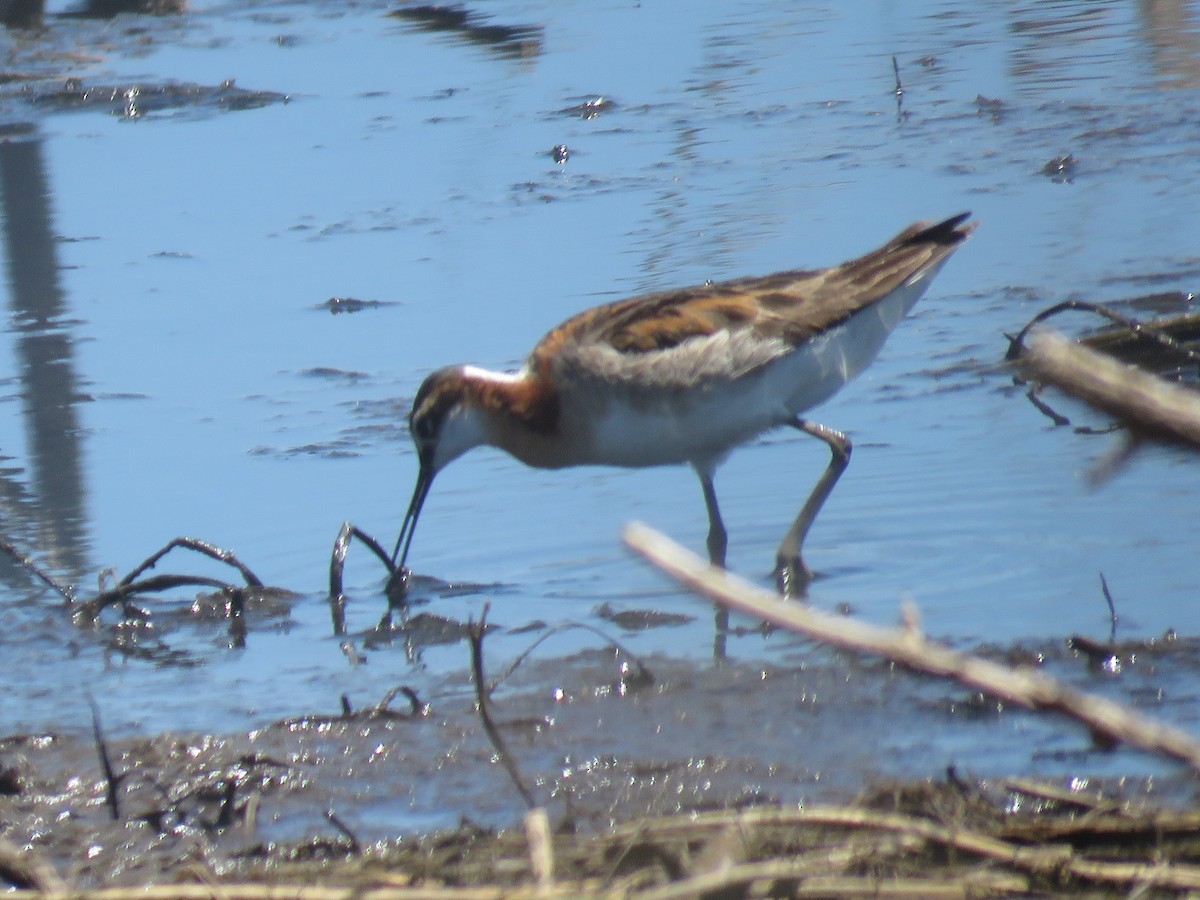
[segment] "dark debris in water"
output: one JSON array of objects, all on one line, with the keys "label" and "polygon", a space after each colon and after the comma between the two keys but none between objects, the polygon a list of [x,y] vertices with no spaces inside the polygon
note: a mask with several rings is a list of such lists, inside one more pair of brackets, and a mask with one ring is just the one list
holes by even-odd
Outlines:
[{"label": "dark debris in water", "polygon": [[318,304],[316,308],[328,311],[332,314],[353,313],[369,309],[378,308],[392,304],[378,300],[367,300],[351,297],[332,297],[322,303]]},{"label": "dark debris in water", "polygon": [[1042,173],[1057,183],[1069,184],[1074,181],[1079,165],[1077,158],[1069,153],[1049,160],[1042,168]]},{"label": "dark debris in water", "polygon": [[122,14],[163,16],[183,14],[187,8],[186,0],[86,0],[81,4],[58,15],[62,18],[100,19],[110,19]]},{"label": "dark debris in water", "polygon": [[1163,291],[1102,303],[1074,297],[1038,311],[1013,339],[1007,357],[1010,361],[1019,354],[1023,341],[1033,327],[1065,313],[1085,313],[1101,324],[1080,333],[1078,340],[1089,348],[1106,353],[1121,361],[1161,375],[1180,374],[1181,367],[1200,367],[1200,313],[1194,308],[1195,294],[1180,291]]},{"label": "dark debris in water", "polygon": [[18,96],[35,107],[51,112],[92,111],[129,118],[138,118],[168,111],[193,110],[247,110],[288,102],[288,96],[274,91],[245,89],[237,86],[232,79],[211,86],[180,82],[142,83],[123,85],[88,85],[78,78],[70,78],[55,87],[36,82],[24,85]]},{"label": "dark debris in water", "polygon": [[681,614],[674,614],[648,609],[617,610],[606,602],[592,611],[597,617],[612,623],[625,631],[640,631],[654,628],[684,625],[694,621],[695,617]]},{"label": "dark debris in water", "polygon": [[602,96],[594,96],[583,100],[567,107],[558,110],[559,115],[590,120],[598,117],[617,108],[618,104],[610,98]]},{"label": "dark debris in water", "polygon": [[446,34],[460,41],[481,46],[504,58],[525,58],[541,55],[543,42],[543,27],[536,25],[507,25],[494,23],[487,17],[460,5],[406,4],[392,11],[389,15],[427,31]]},{"label": "dark debris in water", "polygon": [[992,120],[993,124],[998,124],[1008,111],[1008,106],[1002,99],[996,98],[992,98],[979,94],[976,98],[974,102],[978,112],[982,116],[986,115]]},{"label": "dark debris in water", "polygon": [[1147,323],[1155,332],[1169,338],[1172,343],[1162,344],[1146,338],[1144,331],[1139,332],[1123,325],[1114,325],[1086,335],[1082,340],[1085,345],[1112,355],[1123,361],[1160,374],[1182,377],[1184,366],[1192,369],[1190,380],[1195,381],[1198,375],[1195,354],[1200,353],[1200,312],[1190,309],[1194,296],[1180,292],[1171,292],[1125,302],[1132,309],[1144,309],[1153,313],[1156,309],[1165,309],[1168,305],[1177,311],[1150,319]]}]

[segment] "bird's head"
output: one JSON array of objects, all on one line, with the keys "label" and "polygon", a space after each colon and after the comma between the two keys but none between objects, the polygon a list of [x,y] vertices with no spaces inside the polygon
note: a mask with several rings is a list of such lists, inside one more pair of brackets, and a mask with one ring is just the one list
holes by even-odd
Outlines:
[{"label": "bird's head", "polygon": [[419,467],[416,485],[392,558],[393,565],[403,569],[420,512],[434,478],[444,467],[467,451],[486,442],[483,417],[470,368],[465,366],[449,366],[430,373],[416,393],[408,419],[410,433],[417,452]]}]

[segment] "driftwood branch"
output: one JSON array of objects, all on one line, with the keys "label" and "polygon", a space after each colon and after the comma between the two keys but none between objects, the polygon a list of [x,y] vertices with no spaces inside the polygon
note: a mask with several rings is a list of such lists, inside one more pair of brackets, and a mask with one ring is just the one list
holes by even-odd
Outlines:
[{"label": "driftwood branch", "polygon": [[1058,388],[1117,418],[1138,436],[1185,443],[1200,448],[1200,393],[1164,380],[1137,367],[1125,364],[1051,331],[1040,330],[1032,333],[1016,358],[1030,377]]},{"label": "driftwood branch", "polygon": [[915,608],[906,609],[907,626],[900,628],[883,627],[831,614],[799,603],[788,602],[721,569],[715,568],[647,526],[633,523],[625,531],[626,542],[656,566],[722,606],[763,619],[775,625],[843,649],[881,656],[916,672],[950,679],[1000,700],[1033,710],[1058,713],[1085,725],[1097,739],[1107,744],[1125,743],[1181,762],[1200,773],[1200,740],[1182,730],[1146,717],[1120,703],[1075,689],[1033,668],[1011,668],[957,651],[926,638],[917,627]]}]

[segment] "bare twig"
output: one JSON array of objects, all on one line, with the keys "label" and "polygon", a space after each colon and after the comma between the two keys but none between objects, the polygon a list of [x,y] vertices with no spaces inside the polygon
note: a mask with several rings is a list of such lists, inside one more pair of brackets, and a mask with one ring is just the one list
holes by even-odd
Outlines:
[{"label": "bare twig", "polygon": [[245,595],[245,588],[234,587],[226,590],[226,594],[229,598],[230,644],[233,649],[244,649],[246,644]]},{"label": "bare twig", "polygon": [[121,581],[120,585],[130,585],[142,572],[154,567],[159,560],[173,549],[178,547],[195,551],[235,568],[241,575],[249,587],[263,587],[263,582],[230,551],[203,540],[190,537],[177,537],[147,559],[132,571]]},{"label": "bare twig", "polygon": [[904,89],[902,85],[899,67],[897,59],[893,54],[892,60],[895,82],[893,93],[896,99],[896,106],[897,122],[902,122],[907,115],[903,109],[903,103]]},{"label": "bare twig", "polygon": [[488,608],[486,604],[479,622],[471,621],[468,626],[472,655],[472,671],[479,715],[485,731],[500,761],[504,766],[517,790],[526,804],[529,810],[535,809],[538,805],[520,775],[519,771],[498,731],[490,714],[483,659],[483,642],[486,632],[486,620]]},{"label": "bare twig", "polygon": [[207,576],[163,574],[151,576],[137,581],[123,580],[114,587],[103,591],[92,598],[78,605],[76,616],[80,621],[94,621],[104,609],[111,605],[124,604],[132,597],[139,594],[160,592],[183,586],[199,586],[215,588],[231,596],[240,589],[226,582]]},{"label": "bare twig", "polygon": [[1200,773],[1200,741],[1182,730],[1146,717],[1112,700],[1078,691],[1041,672],[1025,667],[1015,669],[950,649],[926,638],[917,628],[886,628],[831,614],[800,604],[784,601],[776,595],[710,565],[647,526],[635,523],[626,527],[625,540],[632,547],[664,571],[723,606],[766,620],[776,625],[844,649],[878,655],[920,673],[951,679],[995,698],[1033,710],[1056,712],[1083,724],[1102,742],[1125,742],[1143,750],[1178,760]]},{"label": "bare twig", "polygon": [[[423,702],[412,688],[405,686],[398,686],[387,693],[379,703],[364,708],[360,710],[355,709],[348,695],[344,694],[340,696],[341,713],[337,714],[327,714],[313,713],[277,721],[271,725],[276,728],[319,727],[339,722],[376,720],[395,721],[404,721],[423,718],[429,714],[429,704]],[[399,695],[403,695],[409,700],[410,710],[406,712],[391,710],[390,703]]]},{"label": "bare twig", "polygon": [[[1193,314],[1168,319],[1145,322],[1120,313],[1106,305],[1072,299],[1054,305],[1041,311],[1030,320],[1015,337],[1010,337],[1010,345],[1005,358],[1010,361],[1018,360],[1026,351],[1025,339],[1036,326],[1054,316],[1067,311],[1081,311],[1093,313],[1116,324],[1133,339],[1157,345],[1161,350],[1194,363],[1200,363],[1200,354],[1175,337],[1176,332],[1195,332],[1195,320]],[[1084,342],[1099,347],[1113,342],[1110,334],[1096,334]]]},{"label": "bare twig", "polygon": [[117,774],[112,764],[102,729],[98,707],[93,698],[89,696],[87,698],[91,711],[93,734],[99,758],[106,783],[106,802],[110,810],[112,819],[116,821],[120,819],[119,800],[118,792],[120,784],[129,773]]},{"label": "bare twig", "polygon": [[1110,615],[1110,633],[1109,640],[1110,644],[1115,643],[1118,615],[1115,609],[1115,603],[1103,572],[1100,572],[1100,580],[1103,594],[1107,603]]},{"label": "bare twig", "polygon": [[333,825],[335,829],[345,837],[349,841],[352,853],[359,854],[362,848],[360,841],[354,832],[337,814],[331,807],[325,813],[326,819]]},{"label": "bare twig", "polygon": [[217,830],[229,827],[235,820],[237,812],[237,790],[241,780],[236,776],[225,779],[221,794],[221,800],[218,814],[213,826]]},{"label": "bare twig", "polygon": [[567,630],[578,629],[589,631],[605,641],[625,658],[632,661],[637,668],[637,675],[630,681],[639,685],[648,685],[654,683],[654,676],[641,660],[616,639],[606,634],[603,630],[584,622],[565,622],[551,627],[536,639],[511,662],[504,672],[492,680],[487,689],[489,694],[493,693],[502,682],[508,679],[533,651],[545,641],[554,635]]},{"label": "bare twig", "polygon": [[353,539],[357,538],[382,562],[389,576],[385,591],[389,601],[389,608],[385,618],[390,617],[391,608],[403,605],[407,589],[407,573],[398,580],[389,554],[374,538],[351,523],[344,522],[336,535],[331,555],[329,596],[334,632],[338,636],[346,634],[345,617],[344,570],[346,557]]},{"label": "bare twig", "polygon": [[392,712],[389,705],[398,695],[402,695],[409,700],[410,710],[406,717],[416,718],[428,715],[430,705],[422,701],[416,691],[407,685],[400,685],[388,692],[375,708],[377,714]]},{"label": "bare twig", "polygon": [[72,588],[59,584],[57,580],[47,572],[31,557],[8,540],[0,538],[0,549],[12,557],[15,561],[34,575],[45,584],[61,595],[66,601],[68,605],[73,605],[76,599]]}]

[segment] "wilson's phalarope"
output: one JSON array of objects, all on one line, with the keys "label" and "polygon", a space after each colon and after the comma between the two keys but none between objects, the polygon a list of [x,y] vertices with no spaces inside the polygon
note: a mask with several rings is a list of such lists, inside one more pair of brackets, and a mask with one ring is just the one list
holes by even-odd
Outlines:
[{"label": "wilson's phalarope", "polygon": [[419,515],[437,472],[472,448],[484,444],[498,447],[530,466],[548,468],[595,464],[635,467],[687,463],[698,473],[709,519],[707,547],[712,564],[724,567],[727,539],[713,485],[714,470],[735,447],[772,428],[787,425],[826,441],[832,459],[777,550],[776,577],[784,594],[801,595],[812,577],[800,554],[805,535],[848,462],[852,443],[842,432],[800,418],[800,413],[826,400],[874,359],[889,334],[924,292],[937,271],[975,228],[966,212],[937,224],[915,223],[886,244],[857,259],[822,270],[796,270],[650,294],[596,307],[574,316],[543,337],[518,373],[502,374],[467,365],[442,368],[427,377],[414,398],[408,424],[420,460],[416,484],[391,561],[401,578]]}]

